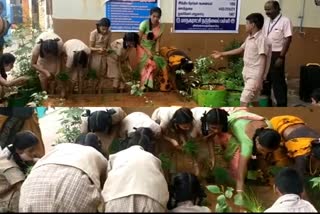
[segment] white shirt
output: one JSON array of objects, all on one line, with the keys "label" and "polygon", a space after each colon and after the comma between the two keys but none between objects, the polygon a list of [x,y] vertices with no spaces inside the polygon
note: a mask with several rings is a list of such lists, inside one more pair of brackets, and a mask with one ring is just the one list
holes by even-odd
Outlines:
[{"label": "white shirt", "polygon": [[80,40],[76,39],[72,39],[67,41],[66,41],[63,46],[63,52],[67,55],[67,59],[66,66],[67,68],[71,68],[73,64],[74,56],[74,52],[77,51],[84,51],[88,54],[90,54],[91,51],[89,47],[84,43]]},{"label": "white shirt", "polygon": [[184,202],[178,203],[177,207],[169,211],[172,212],[179,213],[177,212],[186,213],[194,213],[201,212],[199,213],[208,212],[212,212],[208,207],[204,206],[200,206],[194,205],[192,201],[188,201]]},{"label": "white shirt", "polygon": [[266,18],[264,23],[263,32],[264,34],[269,40],[272,44],[272,51],[275,52],[281,52],[283,48],[285,38],[292,36],[293,28],[292,23],[289,18],[286,17],[281,14],[280,14],[273,20],[269,19],[271,18]]},{"label": "white shirt", "polygon": [[156,138],[160,136],[161,134],[161,130],[160,125],[150,118],[150,116],[142,112],[133,112],[125,117],[121,122],[120,130],[119,131],[119,135],[121,138],[125,138],[127,134],[132,133],[130,132],[135,132],[135,129],[133,128],[138,128],[142,127],[146,128],[150,128],[153,132],[154,133]]},{"label": "white shirt", "polygon": [[152,117],[151,115],[152,120],[156,121],[160,126],[163,131],[167,129],[170,122],[170,121],[177,110],[181,108],[182,107],[159,107],[153,112]]},{"label": "white shirt", "polygon": [[278,213],[285,212],[317,212],[317,211],[311,203],[305,200],[301,199],[298,195],[294,194],[287,194],[278,198],[274,204],[271,207],[264,211],[265,212],[280,212]]},{"label": "white shirt", "polygon": [[133,195],[144,195],[158,202],[165,208],[169,199],[168,185],[162,172],[161,161],[156,157],[150,153],[143,150],[143,148],[139,146],[131,146],[131,147],[110,156],[108,170],[108,177],[104,185],[102,193],[105,203],[106,203],[112,200]]},{"label": "white shirt", "polygon": [[107,178],[107,173],[108,161],[102,154],[92,147],[71,143],[64,143],[56,146],[48,153],[37,162],[33,168],[34,169],[39,168],[44,165],[51,164],[63,165],[68,166],[74,167],[84,172],[91,180],[95,186],[99,189],[104,185],[101,182],[101,178]]}]

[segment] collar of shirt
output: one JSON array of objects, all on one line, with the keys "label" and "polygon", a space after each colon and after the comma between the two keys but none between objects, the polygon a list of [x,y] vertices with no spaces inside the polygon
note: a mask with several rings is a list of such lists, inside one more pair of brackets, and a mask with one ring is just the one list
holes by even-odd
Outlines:
[{"label": "collar of shirt", "polygon": [[259,31],[254,34],[255,35],[251,35],[250,34],[249,39],[254,39],[258,37],[261,33],[261,30],[259,30]]},{"label": "collar of shirt", "polygon": [[185,202],[180,202],[176,205],[179,207],[190,207],[194,206],[193,202],[191,201],[183,201]]},{"label": "collar of shirt", "polygon": [[272,20],[270,17],[270,23],[273,24],[279,20],[277,19],[281,18],[279,17],[283,15],[281,13],[280,12],[279,15]]},{"label": "collar of shirt", "polygon": [[274,206],[284,205],[282,204],[284,204],[288,206],[296,204],[299,200],[300,202],[300,196],[295,194],[286,194],[278,198],[274,204]]}]

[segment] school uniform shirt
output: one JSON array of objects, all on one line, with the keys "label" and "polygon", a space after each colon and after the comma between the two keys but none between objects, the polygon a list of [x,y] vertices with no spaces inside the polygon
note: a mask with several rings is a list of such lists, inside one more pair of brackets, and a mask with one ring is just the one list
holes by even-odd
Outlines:
[{"label": "school uniform shirt", "polygon": [[40,44],[37,43],[42,39],[43,41],[51,39],[59,39],[58,44],[58,48],[59,56],[58,56],[59,58],[61,54],[63,49],[63,41],[60,36],[52,32],[44,32],[40,34],[36,40],[36,44],[32,51],[32,55],[35,56],[39,57],[38,58],[37,64],[41,66],[50,72],[50,73],[55,74],[58,72],[59,68],[58,62],[56,57],[50,56],[43,58],[40,57]]},{"label": "school uniform shirt", "polygon": [[12,212],[18,212],[19,198],[19,194],[20,190],[15,188],[14,186],[19,183],[24,181],[25,180],[25,176],[23,172],[21,171],[19,167],[12,158],[8,160],[9,155],[11,154],[9,150],[6,148],[1,151],[0,152],[0,211],[3,212],[11,211]]},{"label": "school uniform shirt", "polygon": [[[117,112],[111,116],[112,118],[112,125],[115,125],[120,124],[120,123],[127,115],[125,111],[120,107],[85,107],[84,110],[83,115],[87,109],[91,111],[91,113],[95,112],[96,111],[104,111],[108,110],[113,109]],[[88,117],[86,116],[81,116],[81,133],[87,133],[88,131]]]},{"label": "school uniform shirt", "polygon": [[133,195],[141,195],[146,196],[160,203],[165,208],[169,199],[168,186],[162,171],[161,165],[161,161],[156,157],[150,153],[143,150],[142,146],[133,146],[129,148],[112,155],[110,155],[108,169],[108,178],[104,186],[102,193],[105,203],[117,199]]},{"label": "school uniform shirt", "polygon": [[155,136],[155,137],[159,137],[161,134],[161,129],[159,125],[160,124],[158,124],[150,118],[150,116],[142,112],[134,112],[128,115],[122,120],[120,129],[119,134],[119,135],[121,138],[125,138],[127,135],[128,134],[132,132],[136,132],[134,128],[139,128],[141,127],[150,128],[153,132]]},{"label": "school uniform shirt", "polygon": [[307,201],[300,198],[301,197],[295,194],[287,194],[278,198],[274,204],[271,207],[264,211],[265,212],[275,212],[279,213],[286,212],[295,212],[299,213],[308,212],[317,212],[317,211],[311,203]]},{"label": "school uniform shirt", "polygon": [[100,190],[103,185],[101,178],[107,178],[107,173],[108,161],[102,154],[92,147],[71,143],[63,143],[65,144],[60,144],[56,146],[48,153],[36,163],[33,169],[36,169],[42,166],[50,164],[66,166],[70,166],[78,169],[84,172],[92,181],[96,187]]},{"label": "school uniform shirt", "polygon": [[63,46],[63,52],[67,55],[67,59],[66,66],[67,68],[71,68],[73,66],[74,56],[74,52],[84,51],[89,55],[91,52],[90,48],[84,43],[80,40],[76,39],[72,39],[67,41],[66,41]]},{"label": "school uniform shirt", "polygon": [[[253,78],[259,78],[261,74],[261,72],[263,72],[263,78],[265,79],[267,74],[269,70],[271,59],[271,44],[261,30],[252,35],[249,35],[241,46],[242,49],[244,49],[244,56],[243,58],[244,62],[243,75],[246,76]],[[262,71],[261,70],[261,66],[263,65],[261,60],[260,55],[266,55],[267,57],[267,65],[264,71]]]},{"label": "school uniform shirt", "polygon": [[204,206],[202,206],[194,205],[192,201],[188,201],[184,202],[178,203],[177,207],[169,211],[169,212],[180,213],[199,213],[208,212],[212,212],[208,207]]},{"label": "school uniform shirt", "polygon": [[285,38],[292,36],[293,28],[292,23],[289,18],[286,17],[281,14],[280,14],[273,20],[269,19],[271,18],[266,18],[265,21],[263,28],[263,32],[264,36],[268,38],[272,44],[272,51],[275,52],[281,52],[283,48]]},{"label": "school uniform shirt", "polygon": [[166,130],[168,128],[170,121],[177,110],[181,108],[182,107],[159,107],[153,112],[152,117],[151,115],[152,120],[156,121],[160,126],[162,130]]}]

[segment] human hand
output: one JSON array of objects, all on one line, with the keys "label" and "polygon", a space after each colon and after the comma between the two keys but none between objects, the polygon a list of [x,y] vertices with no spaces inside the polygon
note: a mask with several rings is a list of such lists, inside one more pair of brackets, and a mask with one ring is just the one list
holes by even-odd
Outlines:
[{"label": "human hand", "polygon": [[284,60],[283,59],[279,57],[279,59],[278,57],[275,63],[275,67],[280,68],[282,65],[283,67]]},{"label": "human hand", "polygon": [[171,141],[174,146],[177,150],[182,150],[182,146],[179,144],[177,140],[172,139],[172,141]]},{"label": "human hand", "polygon": [[209,162],[209,169],[212,170],[214,168],[215,164],[215,158],[211,158]]},{"label": "human hand", "polygon": [[223,54],[222,53],[222,52],[217,51],[213,51],[213,53],[211,55],[212,58],[216,59],[221,58]]}]

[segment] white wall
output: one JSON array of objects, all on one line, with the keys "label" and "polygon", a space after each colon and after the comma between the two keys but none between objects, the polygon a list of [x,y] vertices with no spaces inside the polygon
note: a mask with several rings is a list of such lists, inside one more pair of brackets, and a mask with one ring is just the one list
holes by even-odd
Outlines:
[{"label": "white wall", "polygon": [[[104,4],[105,0],[53,0],[53,18],[58,19],[69,19],[92,20],[99,20],[100,18],[105,16],[105,8]],[[289,17],[292,21],[294,26],[300,26],[300,20],[298,17],[302,14],[302,10],[303,0],[279,0],[283,11],[284,15]],[[311,27],[320,28],[320,6],[315,6],[314,0],[306,0],[305,15],[303,26],[305,27]],[[249,14],[255,12],[259,12],[264,14],[264,4],[267,0],[241,0],[240,24],[245,24],[245,17]],[[167,23],[172,23],[174,15],[174,0],[161,0],[161,7],[163,11],[162,22]]]}]

